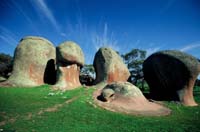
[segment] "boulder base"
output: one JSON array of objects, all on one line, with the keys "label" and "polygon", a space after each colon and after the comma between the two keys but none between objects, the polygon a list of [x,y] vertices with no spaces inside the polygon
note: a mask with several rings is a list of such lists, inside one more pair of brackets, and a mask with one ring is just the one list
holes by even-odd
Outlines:
[{"label": "boulder base", "polygon": [[81,86],[79,79],[80,68],[75,64],[71,65],[70,65],[63,67],[59,66],[58,72],[59,76],[58,81],[56,84],[56,88],[57,87],[60,89],[64,90],[68,90]]}]

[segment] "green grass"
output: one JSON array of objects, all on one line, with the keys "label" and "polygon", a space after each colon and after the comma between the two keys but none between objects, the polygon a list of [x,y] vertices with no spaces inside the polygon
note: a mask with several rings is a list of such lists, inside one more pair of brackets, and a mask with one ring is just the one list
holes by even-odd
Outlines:
[{"label": "green grass", "polygon": [[[133,116],[122,114],[112,112],[104,110],[98,107],[95,107],[91,104],[92,100],[91,96],[94,89],[79,88],[71,91],[67,91],[63,93],[58,91],[51,91],[48,85],[32,88],[0,88],[0,122],[6,121],[6,124],[0,126],[0,132],[2,128],[4,132],[104,132],[136,132],[134,131],[143,132],[170,132],[177,131],[175,132],[191,131],[193,132],[200,131],[200,106],[196,107],[185,107],[174,103],[170,103],[166,102],[166,105],[172,109],[173,111],[171,115],[163,117],[151,117]],[[52,112],[44,111],[48,108],[51,108],[59,104],[63,105],[56,110]],[[200,94],[197,88],[195,92],[195,98],[198,103],[200,103]],[[72,99],[76,99],[69,103],[64,103],[68,100]],[[43,110],[43,113],[38,113]]]}]

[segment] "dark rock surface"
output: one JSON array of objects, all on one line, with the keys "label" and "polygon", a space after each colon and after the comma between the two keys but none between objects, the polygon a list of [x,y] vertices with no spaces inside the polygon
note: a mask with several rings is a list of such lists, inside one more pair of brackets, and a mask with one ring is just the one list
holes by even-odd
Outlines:
[{"label": "dark rock surface", "polygon": [[193,97],[193,89],[195,81],[200,71],[200,64],[197,59],[190,55],[179,51],[169,50],[167,51],[161,51],[153,54],[147,58],[144,62],[143,67],[144,77],[148,84],[150,88],[150,93],[152,98],[158,100],[168,100],[179,101],[183,104],[187,106],[193,106],[197,105]]}]

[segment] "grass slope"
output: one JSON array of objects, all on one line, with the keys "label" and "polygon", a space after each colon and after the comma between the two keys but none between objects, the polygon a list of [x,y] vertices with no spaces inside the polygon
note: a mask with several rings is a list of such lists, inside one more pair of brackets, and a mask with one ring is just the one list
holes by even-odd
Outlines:
[{"label": "grass slope", "polygon": [[[159,117],[146,117],[125,115],[104,110],[98,107],[94,107],[92,104],[92,93],[95,89],[89,89],[81,88],[70,91],[67,91],[63,93],[58,91],[51,91],[48,85],[32,88],[0,88],[0,131],[7,132],[75,132],[100,132],[104,131],[113,132],[133,132],[138,131],[157,132],[170,132],[174,131],[178,132],[189,131],[195,132],[200,131],[200,106],[196,107],[186,107],[172,103],[167,103],[165,104],[173,110],[171,116]],[[200,92],[199,88],[195,88],[195,97],[197,102],[200,103]]]}]

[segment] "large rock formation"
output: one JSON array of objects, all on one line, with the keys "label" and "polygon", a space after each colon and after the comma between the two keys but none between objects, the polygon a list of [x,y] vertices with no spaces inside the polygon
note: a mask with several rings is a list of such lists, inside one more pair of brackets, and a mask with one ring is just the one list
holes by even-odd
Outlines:
[{"label": "large rock formation", "polygon": [[103,47],[105,48],[100,48],[95,55],[94,63],[93,63],[96,73],[96,77],[95,84],[101,83],[102,82],[109,83],[119,81],[126,82],[130,75],[129,71],[127,67],[123,62],[121,58],[115,51],[110,48],[107,48]]},{"label": "large rock formation", "polygon": [[79,79],[80,69],[84,64],[84,55],[81,49],[76,43],[69,41],[63,43],[58,46],[56,51],[57,57],[57,82],[55,86],[56,87],[60,89],[65,90],[76,88],[76,87],[81,86]]},{"label": "large rock formation", "polygon": [[179,101],[183,104],[187,106],[193,106],[197,105],[193,97],[193,89],[195,81],[200,71],[200,64],[197,60],[197,59],[192,56],[182,52],[178,51],[169,50],[167,51],[163,51],[155,53],[148,57],[144,62],[143,67],[144,77],[148,84],[150,88],[151,97],[158,100],[170,100]]},{"label": "large rock formation", "polygon": [[[55,66],[54,61],[56,56],[55,51],[53,44],[49,41],[43,38],[39,37],[38,37],[29,36],[22,39],[19,44],[15,50],[14,58],[14,62],[12,74],[7,81],[11,84],[17,86],[36,86],[41,85],[45,83],[53,83],[55,74]],[[50,75],[52,76],[50,78],[49,74]]]},{"label": "large rock formation", "polygon": [[94,93],[94,102],[98,105],[108,110],[110,110],[116,112],[138,115],[155,116],[167,115],[170,114],[171,110],[161,105],[157,104],[153,102],[149,102],[144,96],[140,90],[140,89],[130,83],[126,82],[114,82],[107,85],[101,90],[97,89]]}]

